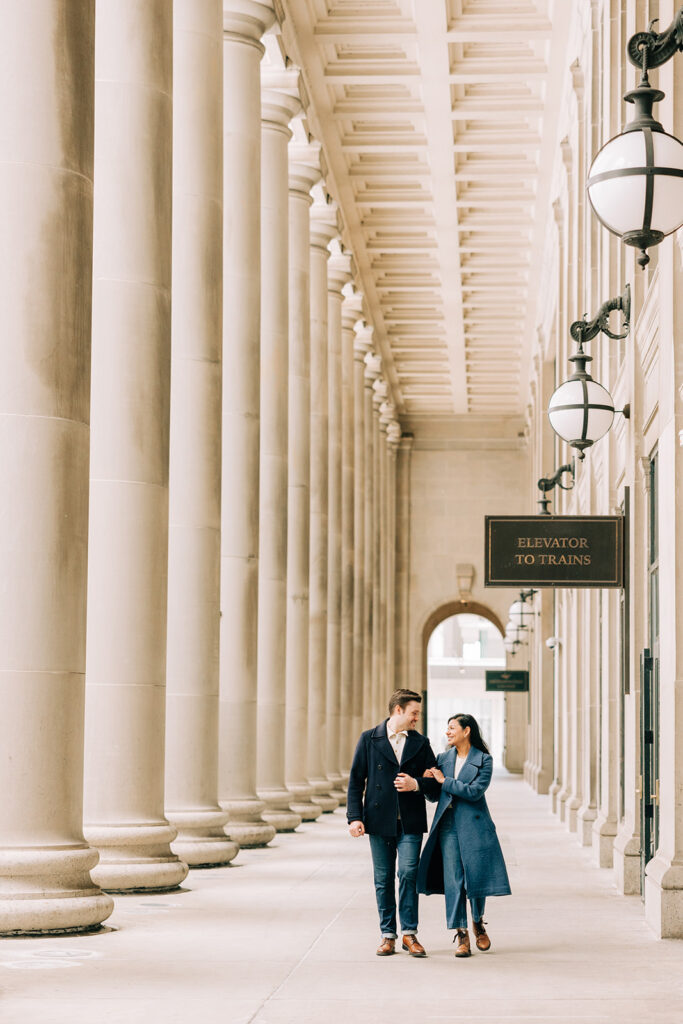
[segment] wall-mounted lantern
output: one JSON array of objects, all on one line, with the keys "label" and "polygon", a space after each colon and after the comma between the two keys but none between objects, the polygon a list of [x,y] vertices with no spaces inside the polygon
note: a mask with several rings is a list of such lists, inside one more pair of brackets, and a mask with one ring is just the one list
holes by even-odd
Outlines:
[{"label": "wall-mounted lantern", "polygon": [[[630,321],[630,286],[626,284],[622,295],[604,302],[595,318],[589,322],[583,320],[572,323],[569,332],[578,345],[576,353],[568,359],[577,366],[573,375],[556,389],[550,399],[548,410],[549,421],[555,433],[577,450],[579,459],[583,459],[585,450],[607,433],[612,424],[615,412],[614,402],[608,390],[593,379],[585,367],[593,358],[585,352],[583,346],[601,332],[612,339],[622,339],[628,336]],[[619,310],[623,313],[624,333],[616,334],[609,329],[609,312]],[[626,406],[621,412],[628,418],[630,409]]]},{"label": "wall-mounted lantern", "polygon": [[624,243],[640,249],[638,263],[643,267],[650,261],[646,250],[683,225],[683,142],[668,133],[652,114],[653,104],[665,98],[663,92],[650,86],[647,70],[663,65],[678,51],[683,49],[683,6],[667,30],[659,35],[652,31],[653,21],[648,30],[633,35],[626,46],[629,60],[643,72],[637,88],[625,94],[623,100],[635,106],[635,116],[624,128],[622,133],[608,141],[597,154],[589,170],[587,189],[590,202],[597,217],[608,230],[619,236]]}]

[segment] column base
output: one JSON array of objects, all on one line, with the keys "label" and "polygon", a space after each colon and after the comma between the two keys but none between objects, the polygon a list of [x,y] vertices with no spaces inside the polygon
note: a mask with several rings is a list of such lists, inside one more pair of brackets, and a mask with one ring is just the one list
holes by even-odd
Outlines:
[{"label": "column base", "polygon": [[560,821],[564,823],[567,820],[568,814],[566,806],[570,796],[569,791],[562,788],[557,795],[557,811]]},{"label": "column base", "polygon": [[683,864],[672,862],[657,854],[647,865],[645,879],[645,914],[646,922],[658,938],[683,938]]},{"label": "column base", "polygon": [[581,799],[575,795],[567,799],[564,804],[565,814],[565,824],[568,831],[574,833],[578,831],[578,813],[581,806]]},{"label": "column base", "polygon": [[310,786],[304,783],[297,784],[295,783],[287,786],[290,796],[289,809],[301,817],[302,821],[311,821],[316,819],[323,813],[321,806],[312,802],[311,798],[312,794],[312,790]]},{"label": "column base", "polygon": [[267,846],[276,835],[276,828],[262,819],[261,814],[265,807],[262,800],[246,798],[226,801],[220,804],[228,814],[228,820],[224,827],[226,835],[241,847],[246,848],[255,848]]},{"label": "column base", "polygon": [[191,868],[214,867],[230,863],[238,853],[240,847],[225,835],[224,826],[228,817],[227,813],[217,808],[216,810],[176,811],[167,811],[167,816],[170,823],[178,832],[177,838],[171,845],[172,852]]},{"label": "column base", "polygon": [[83,844],[64,848],[15,848],[0,851],[0,936],[77,934],[98,931],[114,909],[114,901],[91,881],[91,873],[98,860],[97,850]]},{"label": "column base", "polygon": [[560,791],[559,782],[554,778],[549,787],[548,792],[550,798],[551,814],[558,814],[558,795]]},{"label": "column base", "polygon": [[330,787],[328,791],[333,798],[336,799],[339,806],[346,806],[346,788],[340,773],[328,773],[327,778]]},{"label": "column base", "polygon": [[324,813],[330,813],[338,808],[339,802],[330,794],[331,784],[324,778],[319,777],[309,780],[309,784],[312,791],[311,798],[311,802],[320,805]]},{"label": "column base", "polygon": [[580,845],[585,846],[592,846],[593,824],[597,817],[597,808],[593,806],[582,805],[577,812],[577,831]]},{"label": "column base", "polygon": [[258,789],[258,797],[265,803],[265,810],[261,812],[261,818],[275,828],[277,832],[294,832],[301,823],[302,819],[299,815],[290,810],[289,804],[292,795],[285,789],[275,787],[271,789]]},{"label": "column base", "polygon": [[98,865],[91,871],[91,877],[104,890],[110,892],[159,892],[177,889],[188,873],[188,866],[171,851],[170,844],[176,837],[176,830],[165,822],[118,826],[87,826],[84,830],[88,841],[99,850],[100,858]]},{"label": "column base", "polygon": [[614,860],[614,841],[616,834],[616,820],[608,818],[603,814],[598,814],[592,828],[592,844],[595,860],[600,868],[612,868]]},{"label": "column base", "polygon": [[613,864],[615,875],[615,883],[618,891],[624,895],[638,895],[641,891],[640,842],[639,836],[634,834],[631,826],[626,826],[618,832],[613,845]]}]

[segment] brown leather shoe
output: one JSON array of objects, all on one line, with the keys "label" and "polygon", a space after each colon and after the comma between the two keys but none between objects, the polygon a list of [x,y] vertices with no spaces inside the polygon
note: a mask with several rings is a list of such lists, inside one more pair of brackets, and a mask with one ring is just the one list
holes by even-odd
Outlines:
[{"label": "brown leather shoe", "polygon": [[457,941],[458,943],[455,953],[455,957],[461,958],[471,956],[470,939],[467,929],[457,929],[456,934],[454,937],[454,942]]},{"label": "brown leather shoe", "polygon": [[381,956],[387,956],[395,954],[395,939],[384,937],[380,946],[376,951],[376,955]]},{"label": "brown leather shoe", "polygon": [[419,942],[414,934],[409,935],[404,935],[402,941],[402,948],[408,952],[411,956],[420,957],[424,957],[427,955],[425,950]]},{"label": "brown leather shoe", "polygon": [[473,922],[473,930],[475,935],[476,945],[479,950],[485,951],[490,950],[491,942],[486,932],[483,919],[478,922]]}]

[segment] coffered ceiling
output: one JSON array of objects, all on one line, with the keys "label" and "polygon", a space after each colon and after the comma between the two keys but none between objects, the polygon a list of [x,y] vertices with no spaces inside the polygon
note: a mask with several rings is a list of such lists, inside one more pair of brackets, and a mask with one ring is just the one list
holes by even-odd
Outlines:
[{"label": "coffered ceiling", "polygon": [[552,163],[558,144],[558,112],[572,4],[565,0],[285,0],[282,45],[289,58],[301,66],[310,103],[307,120],[324,149],[328,187],[341,207],[347,243],[354,255],[369,314],[398,409],[405,420],[417,417],[521,417],[527,402],[530,348],[537,320],[538,288],[544,237],[549,224]]}]

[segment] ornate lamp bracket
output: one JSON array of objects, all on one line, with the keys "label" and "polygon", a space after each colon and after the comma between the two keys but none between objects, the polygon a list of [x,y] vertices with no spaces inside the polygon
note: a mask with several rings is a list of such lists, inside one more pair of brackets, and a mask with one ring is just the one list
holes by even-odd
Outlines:
[{"label": "ornate lamp bracket", "polygon": [[[547,493],[552,490],[557,486],[565,490],[573,489],[575,482],[575,461],[573,458],[571,463],[560,466],[552,476],[538,479],[537,486],[543,496],[537,503],[541,506],[539,515],[550,515]],[[566,484],[562,482],[562,477],[566,473],[570,474],[570,482]]]},{"label": "ornate lamp bracket", "polygon": [[[630,328],[630,316],[631,306],[630,285],[626,282],[622,295],[604,302],[593,320],[589,321],[585,319],[573,322],[570,327],[570,334],[580,347],[585,343],[591,340],[601,332],[613,340],[622,340],[628,336]],[[615,310],[619,310],[623,313],[624,325],[624,333],[620,334],[613,332],[609,327],[609,313]]]},{"label": "ornate lamp bracket", "polygon": [[653,26],[659,19],[654,19],[650,24],[647,31],[634,34],[628,41],[627,54],[630,62],[641,70],[646,81],[648,68],[656,68],[667,62],[677,51],[683,51],[683,6],[676,13],[672,22],[663,33],[654,33]]}]

